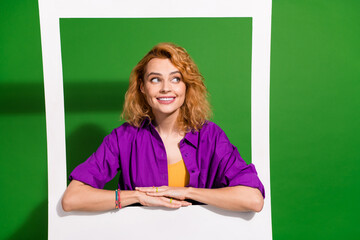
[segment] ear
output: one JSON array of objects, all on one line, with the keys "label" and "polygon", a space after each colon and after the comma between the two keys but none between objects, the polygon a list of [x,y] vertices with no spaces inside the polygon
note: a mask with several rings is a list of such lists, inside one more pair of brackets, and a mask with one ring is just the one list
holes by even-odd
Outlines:
[{"label": "ear", "polygon": [[145,94],[143,81],[141,79],[140,84],[140,89],[143,94]]}]

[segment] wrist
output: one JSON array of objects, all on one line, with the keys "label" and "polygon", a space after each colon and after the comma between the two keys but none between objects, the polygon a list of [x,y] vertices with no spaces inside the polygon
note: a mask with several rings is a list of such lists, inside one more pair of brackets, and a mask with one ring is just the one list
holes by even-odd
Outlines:
[{"label": "wrist", "polygon": [[188,187],[185,194],[185,198],[188,199],[192,199],[193,193],[195,190],[196,189],[192,187]]},{"label": "wrist", "polygon": [[134,189],[133,193],[136,200],[136,203],[140,203],[141,196],[145,193],[135,190]]},{"label": "wrist", "polygon": [[124,190],[120,191],[120,196],[121,206],[123,207],[137,203],[141,202],[140,201],[140,192],[135,190]]}]

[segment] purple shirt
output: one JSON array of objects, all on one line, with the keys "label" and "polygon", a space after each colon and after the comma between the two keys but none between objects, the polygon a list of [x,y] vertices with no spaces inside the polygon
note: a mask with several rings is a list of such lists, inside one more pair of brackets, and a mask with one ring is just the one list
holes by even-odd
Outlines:
[{"label": "purple shirt", "polygon": [[[125,190],[133,190],[137,187],[146,187],[168,185],[168,167],[166,151],[161,138],[157,131],[147,118],[145,119],[140,128],[132,126],[128,123],[124,123],[119,127],[113,130],[109,135],[105,137],[99,148],[86,161],[75,168],[69,178],[77,180],[96,188],[103,188],[106,183],[115,177],[118,171],[121,170],[119,182],[119,188]],[[259,189],[265,198],[264,187],[257,175],[256,169],[253,164],[247,165],[240,155],[236,147],[232,145],[223,130],[213,122],[207,121],[199,132],[188,132],[180,142],[180,151],[190,176],[188,187],[205,188],[217,188],[230,186],[243,185]]]}]

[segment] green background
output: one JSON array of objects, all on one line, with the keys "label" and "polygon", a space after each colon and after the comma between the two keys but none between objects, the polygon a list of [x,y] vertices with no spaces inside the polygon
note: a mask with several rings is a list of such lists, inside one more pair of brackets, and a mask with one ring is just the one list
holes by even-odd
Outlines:
[{"label": "green background", "polygon": [[[274,0],[272,12],[270,110],[271,189],[273,234],[273,239],[357,239],[360,233],[358,222],[360,195],[359,181],[360,159],[359,137],[360,75],[360,28],[360,2],[354,0],[342,1],[290,1]],[[40,33],[37,0],[1,0],[0,5],[0,156],[1,164],[0,169],[1,203],[0,239],[42,239],[47,237],[47,172],[45,118]],[[106,109],[102,109],[108,99],[101,100],[102,105],[96,105],[98,97],[89,98],[87,94],[96,92],[97,82],[102,81],[113,86],[117,79],[122,80],[115,84],[120,93],[132,65],[153,44],[152,40],[144,40],[148,44],[133,55],[131,60],[121,59],[121,47],[114,51],[112,59],[101,59],[106,62],[98,70],[90,69],[98,64],[89,60],[83,66],[80,60],[88,53],[102,57],[101,44],[87,42],[98,48],[77,57],[77,74],[67,58],[75,57],[66,54],[72,52],[71,37],[74,33],[69,32],[68,36],[62,34],[62,44],[68,41],[63,50],[66,107],[67,145],[82,139],[88,128],[95,131],[93,142],[101,141],[95,136],[102,136],[117,124],[121,99]],[[199,52],[189,43],[173,41],[187,48],[208,80],[209,93],[216,92],[216,86],[225,86],[230,81],[229,77],[210,79],[223,69],[214,69],[201,62],[201,56],[207,52]],[[239,146],[249,141],[249,133],[244,130],[243,140],[231,138],[233,129],[226,129],[229,124],[216,113],[227,105],[212,95],[215,114],[214,119],[223,127],[246,160],[250,160],[249,145]],[[75,94],[85,87],[84,98],[92,104],[84,110],[82,100]],[[65,26],[70,23],[72,28],[83,20],[72,22],[68,21],[61,24],[61,31],[72,31]],[[176,37],[163,34],[153,41],[171,40]],[[245,90],[243,109],[247,109],[249,96]],[[214,40],[226,41],[227,36],[213,36]],[[249,44],[249,34],[239,37]],[[245,19],[244,30],[252,23]],[[212,30],[221,31],[216,24]],[[245,57],[242,63],[247,63],[249,57]],[[218,35],[207,31],[202,34]],[[118,96],[115,91],[110,89],[114,96]],[[245,123],[250,120],[245,116]]]},{"label": "green background", "polygon": [[[60,24],[64,87],[65,111],[65,122],[66,126],[68,174],[79,164],[97,149],[105,135],[109,134],[112,129],[120,125],[119,121],[131,70],[150,49],[159,42],[173,42],[185,48],[193,58],[206,80],[206,85],[210,93],[210,100],[213,110],[213,116],[212,120],[222,127],[234,145],[238,147],[241,155],[247,162],[251,163],[251,99],[250,95],[251,75],[251,40],[252,18],[183,18],[169,19],[163,18],[151,19],[141,18],[139,19],[61,19]],[[114,189],[118,185],[111,183],[106,188]]]}]

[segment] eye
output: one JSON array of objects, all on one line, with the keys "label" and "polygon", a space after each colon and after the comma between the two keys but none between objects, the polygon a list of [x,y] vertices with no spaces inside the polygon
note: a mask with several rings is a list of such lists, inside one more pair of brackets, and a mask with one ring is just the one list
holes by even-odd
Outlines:
[{"label": "eye", "polygon": [[149,82],[156,83],[160,82],[159,78],[155,77],[149,80],[151,81]]},{"label": "eye", "polygon": [[172,80],[172,82],[176,82],[176,83],[181,81],[181,78],[179,77],[174,77]]}]

